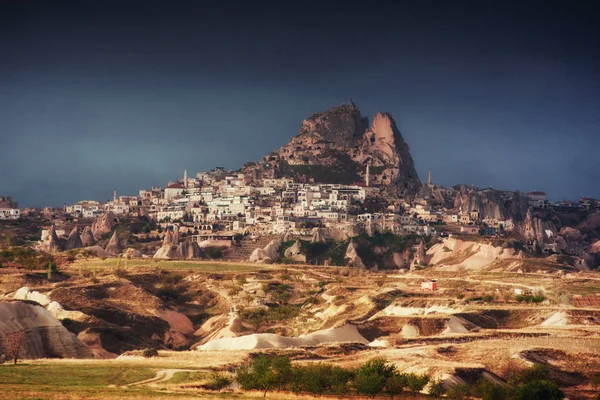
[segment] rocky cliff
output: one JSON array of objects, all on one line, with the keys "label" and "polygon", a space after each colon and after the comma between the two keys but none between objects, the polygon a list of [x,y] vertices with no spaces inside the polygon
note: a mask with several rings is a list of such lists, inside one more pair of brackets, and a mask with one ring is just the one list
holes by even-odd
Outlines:
[{"label": "rocky cliff", "polygon": [[40,305],[32,302],[22,301],[1,301],[0,306],[0,347],[7,347],[6,339],[17,332],[24,332],[24,339],[22,345],[21,358],[92,358],[92,352],[57,320],[50,312]]},{"label": "rocky cliff", "polygon": [[288,177],[304,182],[320,182],[349,184],[366,181],[367,164],[369,167],[369,184],[383,187],[388,193],[398,195],[416,193],[421,186],[408,146],[405,142],[390,113],[377,113],[370,126],[367,118],[362,116],[355,104],[345,104],[314,115],[303,121],[299,133],[280,149],[267,155],[259,162],[246,164],[243,169],[246,176],[252,179]]}]

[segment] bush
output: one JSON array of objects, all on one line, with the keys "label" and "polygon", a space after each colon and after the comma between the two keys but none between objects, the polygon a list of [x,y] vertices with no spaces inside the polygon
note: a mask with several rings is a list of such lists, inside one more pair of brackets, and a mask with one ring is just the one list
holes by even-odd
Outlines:
[{"label": "bush", "polygon": [[458,298],[456,299],[460,299],[459,300],[464,298],[465,296],[465,294],[463,293],[458,293],[456,297]]},{"label": "bush", "polygon": [[464,400],[469,398],[470,394],[470,386],[467,384],[457,384],[453,386],[447,391],[447,396],[449,399],[456,400]]},{"label": "bush", "polygon": [[489,295],[484,295],[482,298],[482,300],[486,303],[491,303],[494,299],[494,297],[493,296],[488,294]]},{"label": "bush", "polygon": [[433,381],[431,381],[429,388],[429,393],[430,395],[436,397],[434,398],[439,398],[443,396],[446,392],[443,382],[441,379],[437,379]]},{"label": "bush", "polygon": [[482,378],[477,383],[475,390],[475,394],[483,400],[503,400],[507,399],[508,395],[505,387],[501,385],[494,383]]},{"label": "bush", "polygon": [[513,398],[515,400],[561,400],[564,398],[564,394],[555,383],[547,380],[536,380],[521,384],[516,387]]},{"label": "bush", "polygon": [[204,253],[208,258],[213,259],[217,259],[222,258],[223,254],[223,249],[222,247],[210,246],[211,247],[207,247],[203,248]]},{"label": "bush", "polygon": [[230,385],[232,383],[232,379],[227,375],[220,373],[213,373],[208,383],[204,385],[204,388],[210,390],[219,391]]},{"label": "bush", "polygon": [[147,358],[157,357],[158,356],[158,352],[157,349],[153,348],[149,348],[151,349],[144,349],[142,352],[142,357]]}]

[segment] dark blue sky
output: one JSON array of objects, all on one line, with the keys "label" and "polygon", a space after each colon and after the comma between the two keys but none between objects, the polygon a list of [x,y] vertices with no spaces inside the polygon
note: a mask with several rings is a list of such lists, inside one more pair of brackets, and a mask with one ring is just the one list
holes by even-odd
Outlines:
[{"label": "dark blue sky", "polygon": [[184,168],[190,173],[219,165],[234,169],[281,146],[296,134],[303,118],[352,98],[364,115],[371,117],[379,110],[392,113],[410,147],[422,181],[430,168],[435,182],[447,185],[463,183],[507,189],[544,190],[554,199],[600,196],[600,17],[595,1],[580,1],[433,1],[307,2],[159,1],[45,2],[4,0],[0,5],[0,195],[13,195],[23,205],[61,205],[83,199],[110,199],[114,187],[124,195],[182,176]]}]

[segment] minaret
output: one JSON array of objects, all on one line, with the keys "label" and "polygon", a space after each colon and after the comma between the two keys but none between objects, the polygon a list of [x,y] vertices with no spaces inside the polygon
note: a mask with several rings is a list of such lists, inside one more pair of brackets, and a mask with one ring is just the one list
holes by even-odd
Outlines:
[{"label": "minaret", "polygon": [[430,187],[432,183],[431,176],[431,172],[429,169],[428,178],[428,184]]},{"label": "minaret", "polygon": [[113,203],[116,204],[117,202],[117,193],[116,189],[114,189],[113,196]]},{"label": "minaret", "polygon": [[368,188],[369,185],[370,171],[370,162],[368,162],[366,168],[365,180],[365,184]]},{"label": "minaret", "polygon": [[184,186],[187,190],[188,184],[187,170],[184,170]]}]

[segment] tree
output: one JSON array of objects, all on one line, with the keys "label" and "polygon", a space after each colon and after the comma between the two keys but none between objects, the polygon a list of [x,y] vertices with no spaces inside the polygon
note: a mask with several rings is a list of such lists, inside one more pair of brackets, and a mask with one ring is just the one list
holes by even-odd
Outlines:
[{"label": "tree", "polygon": [[554,382],[546,380],[537,380],[522,384],[516,387],[513,399],[516,400],[561,400],[564,398],[564,394]]},{"label": "tree", "polygon": [[17,331],[6,334],[5,339],[5,343],[4,345],[6,353],[10,356],[16,366],[19,356],[19,355],[24,343],[25,339],[25,331]]},{"label": "tree", "polygon": [[429,389],[429,394],[437,399],[438,399],[444,395],[446,391],[442,380],[441,379],[438,379],[431,381]]},{"label": "tree", "polygon": [[429,381],[429,376],[425,374],[421,375],[411,373],[406,374],[407,386],[412,392],[415,398],[419,392],[426,386]]},{"label": "tree", "polygon": [[406,375],[396,371],[391,377],[387,379],[386,383],[385,392],[389,395],[391,400],[393,400],[394,396],[399,395],[403,392],[404,389],[407,385],[407,380]]},{"label": "tree", "polygon": [[50,281],[52,278],[52,263],[51,260],[48,264],[47,271],[47,279]]},{"label": "tree", "polygon": [[295,393],[306,392],[317,396],[325,393],[338,394],[344,394],[348,392],[348,382],[352,375],[352,371],[347,370],[343,368],[326,364],[318,363],[320,364],[312,364],[305,366],[297,366],[293,368],[291,384],[291,388]]},{"label": "tree", "polygon": [[354,385],[358,393],[373,398],[377,395],[383,392],[387,382],[396,372],[394,365],[388,365],[386,359],[378,358],[366,362],[361,366],[359,368],[354,379]]},{"label": "tree", "polygon": [[292,378],[292,368],[289,358],[285,357],[270,357],[262,355],[253,360],[251,364],[241,367],[237,372],[237,379],[241,387],[245,390],[260,390],[264,392],[265,398],[268,391],[274,389],[283,389]]},{"label": "tree", "polygon": [[468,398],[470,394],[470,386],[467,384],[457,384],[453,386],[447,391],[447,396],[449,399],[456,400],[464,400]]},{"label": "tree", "polygon": [[475,390],[475,394],[480,397],[484,400],[505,400],[507,397],[507,395],[505,387],[499,384],[491,382],[487,380],[482,378],[477,383]]}]

